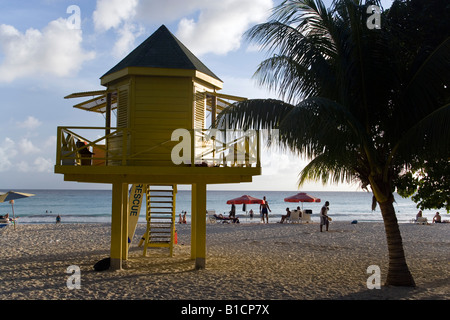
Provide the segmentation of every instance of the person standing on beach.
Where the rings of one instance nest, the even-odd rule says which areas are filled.
[[[236,208],[234,204],[232,204],[231,209],[231,211],[229,213],[229,217],[231,218],[235,218],[236,210]]]
[[[266,223],[268,223],[268,211],[272,212],[269,206],[265,196],[263,198],[263,202],[264,203],[260,204],[260,212],[263,223],[264,223],[264,215],[266,218]]]
[[[322,232],[323,226],[324,224],[326,227],[326,231],[328,231],[329,225],[329,221],[327,213],[328,213],[329,209],[329,203],[330,202],[326,201],[324,206],[321,208],[320,217],[320,232]]]

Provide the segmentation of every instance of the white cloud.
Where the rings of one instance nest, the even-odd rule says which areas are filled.
[[[40,154],[51,155],[54,148],[56,137],[52,136],[43,141],[38,147],[30,140],[26,138],[22,138],[17,142],[10,138],[6,137],[0,144],[0,172],[51,172],[54,164],[53,158],[46,158]]]
[[[221,1],[204,1],[197,19],[189,18],[183,18],[178,25],[177,35],[181,41],[197,55],[201,55],[206,53],[225,54],[240,47],[243,33],[252,25],[266,20],[273,5],[272,0],[225,0]]]
[[[217,1],[205,0],[166,0],[162,1],[146,0],[139,0],[139,6],[136,17],[142,21],[157,23],[168,23],[189,15],[195,12],[204,6],[208,2],[215,2]]]
[[[124,1],[122,0],[98,0],[97,3],[96,9],[93,14],[94,25],[97,32],[104,32],[113,29],[118,36],[113,48],[112,53],[115,58],[123,57],[126,54],[133,48],[135,40],[138,37],[144,32],[144,28],[141,25],[134,23],[137,8],[139,1],[135,0]]]
[[[48,149],[53,150],[55,148],[57,140],[56,136],[50,136],[44,143],[43,145],[44,149]]]
[[[24,154],[28,154],[39,153],[40,151],[40,149],[34,145],[31,141],[25,138],[24,138],[20,140],[18,144],[19,150]]]
[[[201,55],[206,53],[225,54],[240,47],[243,33],[253,24],[265,21],[270,14],[270,10],[273,6],[273,0],[224,0],[220,1],[202,0],[167,0],[163,1],[145,0],[124,1],[120,0],[97,0],[97,6],[93,16],[96,30],[101,32],[114,29],[118,36],[113,52],[116,56],[125,52],[127,53],[132,49],[135,39],[142,34],[142,27],[138,27],[142,23],[150,24],[161,23],[167,23],[181,19],[176,34],[185,45],[197,55]]]
[[[22,160],[23,161],[18,162],[16,167],[17,171],[26,173],[29,172],[52,172],[52,170],[53,164],[51,159],[46,158],[42,157],[39,157],[30,163],[26,161]]]
[[[116,29],[122,25],[122,23],[129,21],[136,15],[136,8],[138,4],[138,0],[129,0],[125,1],[121,0],[98,0],[97,3],[96,9],[93,14],[93,18],[95,27],[98,31],[106,31],[112,28]]]
[[[32,116],[28,116],[26,120],[22,122],[18,122],[18,126],[21,128],[23,128],[31,130],[35,129],[38,127],[43,123],[36,118]]]
[[[227,75],[220,76],[224,82],[224,92],[232,94],[238,96],[242,96],[249,99],[257,99],[272,98],[277,99],[277,94],[263,87],[258,86],[256,81],[250,77],[239,77]]]
[[[47,158],[40,157],[36,158],[33,164],[34,164],[34,169],[38,172],[51,172],[54,164],[52,160],[48,158]]]
[[[17,154],[17,150],[14,147],[14,141],[7,137],[6,137],[0,146],[0,172],[9,170],[12,167],[13,159]]]
[[[18,162],[16,166],[17,171],[22,172],[30,172],[30,168],[29,164],[25,161],[21,160],[23,161]]]
[[[94,58],[95,54],[92,52],[87,52],[81,47],[82,37],[82,31],[78,29],[68,29],[67,20],[60,18],[52,21],[41,31],[31,28],[22,33],[14,27],[9,25],[4,24],[0,25],[0,54],[4,55],[0,68],[0,82],[10,82],[18,78],[30,76],[53,75],[53,76],[62,77],[70,76],[78,72],[84,62]]]
[[[113,56],[117,58],[123,57],[130,52],[134,45],[135,39],[144,33],[144,28],[135,24],[125,23],[121,28],[116,31],[119,37],[115,44],[113,48]]]

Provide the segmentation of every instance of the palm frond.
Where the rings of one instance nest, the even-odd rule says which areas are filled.
[[[362,125],[343,105],[329,99],[321,97],[313,97],[305,100],[298,104],[280,124],[279,129],[281,144],[293,151],[304,154],[309,159],[328,151],[333,154],[338,154],[344,152],[349,153],[362,152],[361,146],[366,145],[369,149],[369,142]]]
[[[254,130],[267,129],[269,130],[278,128],[280,123],[294,107],[294,106],[280,100],[270,99],[253,99],[235,103],[225,109],[217,116],[216,127],[220,129],[233,129],[238,128],[244,130],[252,129]]]
[[[425,116],[434,110],[438,106],[444,103],[443,98],[448,92],[450,84],[450,36],[438,46],[428,57],[413,76],[405,88],[403,97],[408,105],[413,106],[410,110],[417,119]]]
[[[246,37],[251,41],[257,42],[272,55],[260,65],[254,76],[261,84],[278,91],[281,97],[289,102],[299,101],[299,97],[306,97],[318,94],[325,88],[336,88],[334,78],[329,66],[327,59],[335,54],[334,44],[327,29],[331,16],[321,1],[304,0],[300,1],[287,0],[275,9],[272,21],[254,26],[246,33]],[[327,84],[318,87],[318,79],[328,79]]]
[[[420,120],[407,131],[405,133],[394,147],[391,157],[397,156],[399,162],[407,163],[411,161],[411,154],[420,155],[424,159],[439,157],[450,157],[450,103],[447,104],[436,110]]]
[[[299,179],[298,183],[300,187],[302,185],[307,181],[321,181],[324,185],[328,183],[352,183],[359,179],[358,178],[353,167],[349,166],[344,166],[343,163],[348,163],[348,161],[339,161],[339,155],[324,153],[317,156],[308,163],[299,174]],[[345,157],[345,153],[340,155]]]

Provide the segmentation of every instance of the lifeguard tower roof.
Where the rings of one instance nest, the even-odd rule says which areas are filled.
[[[131,67],[158,68],[178,69],[197,70],[221,82],[223,81],[219,78],[208,68],[185,46],[169,31],[164,24],[161,27],[116,65],[101,77],[102,78],[123,69]]]

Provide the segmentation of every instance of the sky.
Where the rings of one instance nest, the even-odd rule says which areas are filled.
[[[154,32],[163,24],[209,68],[224,81],[223,93],[251,98],[278,98],[276,94],[258,86],[252,77],[258,65],[267,55],[243,39],[242,34],[252,26],[267,20],[274,5],[279,4],[279,0],[45,0],[0,0],[0,107],[0,190],[39,189],[106,189],[108,185],[85,184],[63,181],[63,175],[53,173],[56,156],[56,134],[58,126],[104,126],[105,121],[102,115],[75,109],[72,105],[84,101],[62,98],[73,92],[103,90],[99,78]],[[298,190],[298,174],[307,162],[296,156],[274,150],[265,150],[262,155],[262,175],[254,178],[252,183],[213,186],[208,189],[261,190]],[[359,185],[325,185],[311,182],[304,185],[301,190],[328,191],[359,191]],[[382,2],[385,8],[392,2],[387,0]],[[328,5],[332,0],[324,0]]]

